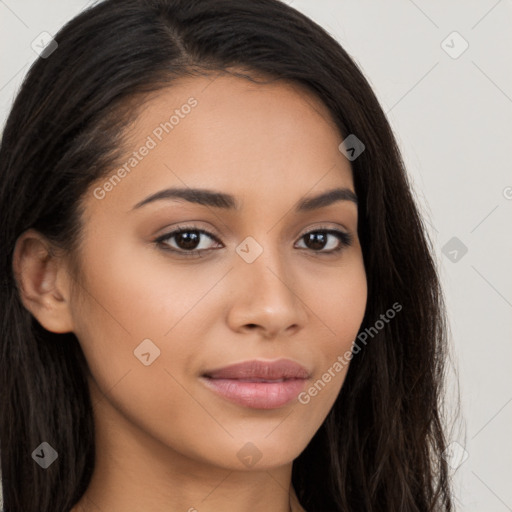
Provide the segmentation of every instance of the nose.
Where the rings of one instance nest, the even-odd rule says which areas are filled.
[[[241,258],[236,257],[234,270],[231,274],[232,283],[228,321],[230,328],[237,332],[246,332],[259,331],[262,337],[270,339],[288,336],[303,328],[306,323],[308,315],[304,300],[300,296],[300,292],[294,289],[293,271],[276,249],[264,248],[262,253],[253,263],[248,263]]]

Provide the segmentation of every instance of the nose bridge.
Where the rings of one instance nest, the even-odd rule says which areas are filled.
[[[265,234],[247,237],[235,248],[238,255],[235,273],[240,282],[235,286],[241,293],[237,292],[233,302],[233,309],[239,313],[235,315],[238,324],[257,324],[266,330],[276,332],[287,328],[293,325],[301,325],[305,319],[305,313],[303,304],[298,298],[292,284],[291,268],[285,260],[286,256],[272,235]]]
[[[291,293],[289,289],[289,277],[290,272],[286,270],[285,256],[282,252],[280,247],[272,235],[264,234],[266,235],[258,235],[258,239],[250,235],[240,243],[236,250],[241,260],[236,263],[242,273],[247,282],[251,282],[255,289],[260,289],[269,287],[274,289],[273,292],[279,292],[283,288],[287,289],[287,294]]]

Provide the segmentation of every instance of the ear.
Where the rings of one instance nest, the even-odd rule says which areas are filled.
[[[56,251],[44,236],[33,229],[29,229],[19,236],[16,242],[13,254],[13,269],[21,299],[24,305],[46,330],[57,333],[64,333],[73,331],[73,324],[70,306],[70,278],[64,260],[56,255]]]

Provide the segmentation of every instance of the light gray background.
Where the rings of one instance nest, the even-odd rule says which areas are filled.
[[[510,269],[512,250],[512,168],[510,152],[512,148],[512,6],[511,0],[449,1],[387,0],[286,0],[290,4],[316,21],[335,37],[357,62],[373,87],[396,134],[434,243],[449,310],[454,368],[450,374],[450,405],[456,396],[455,370],[459,376],[463,418],[455,425],[449,440],[459,444],[447,456],[453,466],[459,466],[455,472],[457,510],[472,512],[512,512],[512,443],[510,433],[512,422],[512,273]],[[36,56],[31,47],[32,41],[44,30],[54,35],[62,25],[89,4],[84,0],[0,0],[0,118],[2,127],[21,80]],[[452,248],[442,249],[455,236],[469,249],[465,255],[450,253]],[[462,449],[468,458],[459,465]],[[465,43],[470,46],[455,59]],[[28,458],[35,447],[27,447]],[[464,40],[452,35],[455,30]]]

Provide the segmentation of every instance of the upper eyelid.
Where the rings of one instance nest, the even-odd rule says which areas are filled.
[[[191,225],[179,225],[165,232],[157,237],[157,239],[165,238],[180,232],[181,231],[196,231],[211,237],[217,240],[223,235],[218,235],[210,229],[199,226]],[[320,231],[325,231],[330,230],[339,231],[343,232],[348,235],[352,235],[352,231],[345,227],[328,225],[325,223],[318,226],[314,226],[303,231],[300,233],[299,238],[311,232]]]
[[[218,241],[219,236],[215,233],[208,229],[197,226],[189,225],[191,226],[178,226],[170,230],[165,232],[157,237],[156,240],[167,239],[165,238],[170,238],[181,232],[192,231],[196,231],[202,234],[204,234]]]

